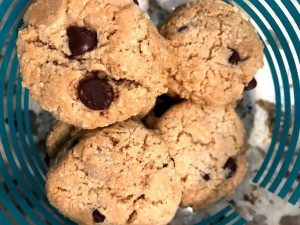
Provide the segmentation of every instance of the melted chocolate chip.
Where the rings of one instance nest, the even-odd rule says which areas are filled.
[[[174,105],[179,103],[183,101],[182,99],[176,99],[169,96],[165,94],[160,96],[159,96],[156,101],[156,103],[154,109],[154,113],[155,117],[160,117],[169,109]]]
[[[133,0],[134,3],[138,5],[139,5],[139,2],[137,0]]]
[[[95,209],[92,214],[94,222],[96,223],[100,223],[104,222],[104,221],[106,217],[102,214],[96,209]]]
[[[79,98],[82,103],[87,107],[92,110],[103,110],[108,108],[111,104],[114,98],[114,92],[112,87],[106,80],[97,78],[98,77],[94,77],[94,78],[88,80],[84,80],[79,84],[78,91]]]
[[[88,28],[74,26],[70,26],[67,30],[67,34],[69,38],[69,47],[72,54],[72,56],[76,56],[84,54],[86,52],[91,51],[96,45],[97,47],[97,33],[87,29]]]
[[[231,55],[228,60],[230,64],[237,65],[239,61],[240,63],[241,59],[241,58],[238,52],[236,52],[238,51],[232,48],[228,48],[231,50]]]
[[[202,178],[207,181],[211,180],[210,179],[210,174],[202,174]]]
[[[237,169],[237,166],[234,158],[230,157],[226,162],[223,167],[224,170],[226,170],[226,178],[231,178],[235,173]]]
[[[185,25],[183,26],[179,28],[178,27],[178,32],[182,32],[188,30],[189,28],[189,26],[187,25]]]
[[[245,88],[244,86],[244,91],[249,91],[254,89],[255,87],[256,89],[257,83],[257,82],[255,78],[253,78]]]

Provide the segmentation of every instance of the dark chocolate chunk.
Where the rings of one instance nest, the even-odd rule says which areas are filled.
[[[104,221],[106,217],[102,214],[96,209],[95,209],[92,214],[94,222],[96,223],[100,223],[104,222]]]
[[[226,178],[231,178],[235,173],[237,169],[237,165],[234,158],[230,157],[226,162],[223,167],[224,170],[226,170]]]
[[[72,56],[76,56],[84,54],[86,52],[93,50],[97,45],[97,33],[93,31],[86,29],[88,28],[74,26],[70,26],[67,30],[67,34],[69,38],[69,47],[72,54]]]
[[[230,64],[237,65],[239,61],[240,63],[241,59],[241,58],[238,52],[236,52],[238,51],[232,48],[228,48],[231,50],[231,55],[228,60]]]
[[[187,25],[183,25],[182,27],[178,28],[178,32],[182,32],[188,30],[189,28],[189,26]]]
[[[202,173],[202,178],[207,181],[211,180],[210,179],[210,174],[208,174],[204,173],[203,175]]]
[[[133,0],[134,3],[138,5],[139,5],[139,4],[138,0]]]
[[[79,85],[78,90],[78,95],[81,102],[87,107],[92,110],[103,110],[108,108],[111,104],[114,99],[114,92],[112,86],[104,79],[100,79],[96,77],[87,80],[83,80]]]
[[[154,109],[154,113],[155,117],[160,117],[169,109],[174,105],[179,103],[183,101],[182,99],[176,99],[169,96],[165,94],[160,96],[159,96],[156,101],[156,103]]]
[[[244,91],[249,91],[254,89],[255,87],[256,89],[257,83],[257,82],[255,78],[253,78],[245,88],[244,86]]]

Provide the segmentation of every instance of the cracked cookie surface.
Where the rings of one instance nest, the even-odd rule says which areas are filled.
[[[23,86],[29,88],[32,96],[39,103],[42,108],[51,112],[61,121],[86,129],[90,129],[107,126],[115,122],[125,120],[140,113],[144,114],[146,109],[150,107],[156,97],[167,91],[167,76],[163,68],[163,64],[167,57],[166,42],[158,33],[156,28],[149,19],[132,0],[119,1],[97,0],[85,0],[81,1],[69,0],[37,0],[29,8],[24,17],[25,25],[19,32],[17,43],[20,68],[23,79]]]
[[[163,138],[169,146],[170,151],[170,155],[174,160],[176,170],[181,177],[183,188],[183,195],[181,204],[184,206],[190,206],[196,209],[203,208],[218,200],[220,197],[231,194],[235,188],[242,180],[246,171],[247,165],[247,161],[244,155],[244,130],[243,125],[236,113],[233,105],[229,105],[225,107],[202,106],[186,101],[170,108],[162,117],[158,119],[154,127],[159,130]]]
[[[179,94],[182,98],[189,99],[198,104],[217,105],[225,105],[228,103],[241,98],[244,87],[250,83],[257,70],[263,66],[263,46],[254,28],[249,21],[244,19],[237,9],[219,0],[198,0],[178,7],[160,30],[161,34],[170,41],[177,59],[177,64],[172,67],[169,71],[169,86],[170,92]]]
[[[123,224],[152,225],[167,224],[173,217],[180,203],[182,191],[179,177],[174,168],[174,162],[169,158],[168,148],[162,139],[153,132],[148,130],[141,123],[131,120],[122,123],[118,123],[106,128],[86,132],[75,146],[70,149],[61,151],[47,174],[46,190],[47,196],[52,205],[58,209],[61,213],[78,223],[87,225],[100,223],[114,225]]]

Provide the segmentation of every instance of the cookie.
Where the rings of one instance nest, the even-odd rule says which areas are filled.
[[[167,146],[161,138],[153,132],[148,130],[139,122],[129,120],[124,122],[115,124],[106,128],[85,132],[76,145],[59,153],[53,165],[49,170],[46,182],[46,194],[51,204],[67,217],[80,224],[112,224],[116,225],[127,224],[149,225],[160,224],[167,224],[173,217],[180,203],[182,190],[179,177],[175,170],[173,162],[170,158]]]
[[[236,100],[241,98],[244,89],[248,90],[255,87],[253,77],[257,70],[263,66],[263,45],[258,36],[254,28],[249,21],[245,20],[238,10],[225,2],[218,0],[198,0],[181,6],[175,10],[165,24],[161,27],[160,31],[163,36],[169,40],[173,48],[174,53],[177,57],[177,61],[169,71],[169,87],[171,93],[176,93],[185,99],[189,99],[198,104],[204,104],[218,106],[225,105]]]
[[[86,129],[93,129],[99,127],[104,127],[119,121],[123,121],[133,116],[145,113],[145,109],[149,108],[157,96],[167,91],[167,76],[163,63],[168,59],[167,42],[159,33],[147,15],[140,10],[137,4],[130,0],[121,1],[95,0],[85,0],[81,1],[69,0],[37,0],[29,8],[24,17],[25,25],[20,31],[17,42],[17,46],[21,72],[23,80],[23,86],[30,89],[30,93],[43,109],[50,111],[61,121]]]
[[[244,176],[246,163],[239,163],[240,155],[244,154],[244,130],[243,125],[236,113],[233,105],[229,105],[225,107],[207,106],[200,106],[188,101],[184,101],[168,110],[156,123],[154,127],[161,133],[162,137],[168,145],[170,150],[170,155],[174,160],[176,170],[181,177],[183,188],[182,206],[190,206],[197,210],[205,207],[216,201],[221,197],[231,193],[234,188],[240,183]]]

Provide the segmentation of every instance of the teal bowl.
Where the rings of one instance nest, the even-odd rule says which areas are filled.
[[[190,209],[180,209],[172,224],[222,225],[229,224],[239,225],[246,224],[255,224],[253,218],[245,208],[247,204],[242,203],[256,201],[256,205],[252,204],[260,214],[268,213],[275,217],[279,212],[293,211],[299,214],[300,184],[300,145],[299,141],[300,117],[300,87],[299,83],[300,65],[300,5],[298,0],[270,0],[266,1],[258,0],[237,0],[227,2],[236,6],[246,13],[257,30],[264,45],[265,66],[256,76],[259,85],[255,91],[246,94],[244,99],[240,104],[240,110],[246,125],[249,136],[249,144],[248,155],[250,162],[250,168],[246,179],[233,197],[222,200],[210,208],[199,212],[194,212]],[[40,225],[74,224],[65,218],[49,205],[44,189],[48,158],[45,154],[45,137],[55,120],[50,114],[41,110],[35,102],[30,98],[29,91],[22,87],[16,50],[16,40],[19,28],[23,25],[22,19],[25,12],[30,4],[30,0],[0,0],[0,96],[0,170],[0,225],[7,225],[15,224],[22,225],[36,224]],[[160,5],[155,1],[151,1],[160,10],[164,7],[170,10],[173,8],[162,0]],[[272,210],[277,203],[281,201],[278,212]],[[173,4],[178,4],[180,0],[169,0]],[[261,220],[256,224],[264,224]],[[147,8],[146,4],[140,5]],[[266,128],[269,134],[266,136]],[[270,222],[269,225],[277,225]]]

